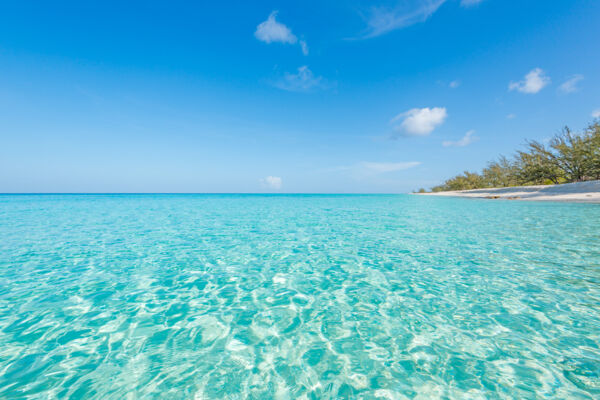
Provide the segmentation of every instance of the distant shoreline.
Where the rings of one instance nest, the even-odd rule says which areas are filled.
[[[414,194],[429,196],[442,196],[453,197],[476,198],[514,200],[535,201],[552,201],[571,202],[594,203],[600,203],[600,180],[553,185],[520,186],[516,187],[493,188],[427,193],[416,193]]]

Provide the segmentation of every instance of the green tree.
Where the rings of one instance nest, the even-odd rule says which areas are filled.
[[[490,187],[503,187],[532,184],[554,184],[595,179],[600,179],[600,120],[596,120],[587,127],[582,133],[575,134],[567,126],[558,134],[552,138],[548,146],[538,141],[531,141],[527,142],[525,149],[518,151],[512,159],[501,157],[496,161],[491,162],[480,174],[468,171],[447,180],[442,184],[432,188],[433,192],[444,191],[465,190]]]
[[[552,159],[554,163],[562,172],[565,178],[568,182],[575,182],[584,180],[588,172],[586,169],[588,162],[590,147],[585,139],[585,135],[574,135],[569,128],[565,127],[562,132],[554,137],[550,142],[550,146],[554,151]]]
[[[586,139],[586,145],[589,150],[587,156],[585,168],[586,172],[591,179],[600,179],[600,121],[596,121],[588,126],[585,133]]]
[[[527,142],[527,151],[518,151],[515,157],[518,168],[518,180],[520,184],[544,184],[548,181],[554,184],[559,184],[563,174],[556,161],[556,156],[540,142],[534,141]]]
[[[483,169],[482,176],[484,183],[486,187],[505,187],[514,186],[519,184],[518,177],[518,170],[515,161],[508,160],[505,156],[501,156],[497,161],[490,162],[487,168]]]

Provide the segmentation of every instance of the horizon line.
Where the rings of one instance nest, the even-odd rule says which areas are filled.
[[[375,192],[371,193],[365,192],[297,192],[281,193],[259,192],[0,192],[0,195],[395,195],[410,194],[413,192],[396,192],[392,193],[380,192]]]

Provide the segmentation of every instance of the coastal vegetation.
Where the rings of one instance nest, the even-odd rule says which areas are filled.
[[[567,126],[546,143],[535,141],[528,141],[522,150],[517,151],[511,158],[501,156],[496,160],[491,162],[480,172],[473,172],[467,171],[447,180],[442,184],[432,188],[432,192],[463,190],[486,188],[568,183],[600,179],[600,121],[595,121],[581,132],[574,133]]]

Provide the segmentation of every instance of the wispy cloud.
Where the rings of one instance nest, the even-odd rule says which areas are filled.
[[[451,81],[448,86],[453,89],[458,88],[460,86],[461,82],[458,80],[453,80],[455,81]]]
[[[523,80],[516,82],[509,82],[509,90],[516,90],[523,93],[529,94],[533,94],[537,93],[550,83],[550,79],[541,68],[535,68],[527,74]]]
[[[461,1],[460,5],[463,7],[470,7],[478,4],[482,2],[484,0],[461,0]]]
[[[299,42],[301,48],[304,55],[308,55],[308,48],[307,43],[303,40],[298,41],[298,39],[287,26],[281,23],[276,20],[278,11],[273,11],[266,20],[258,25],[254,34],[257,39],[266,43],[274,43],[295,44]]]
[[[364,161],[360,163],[359,162],[358,166],[368,171],[375,173],[383,173],[394,172],[409,169],[417,166],[422,163],[414,161],[412,162],[394,162],[396,163],[388,162],[370,162]]]
[[[460,139],[456,141],[445,141],[442,143],[443,147],[464,147],[478,140],[478,138],[474,136],[475,132],[474,130],[470,130]]]
[[[362,180],[368,180],[379,179],[391,175],[395,172],[407,170],[421,165],[421,162],[416,161],[400,162],[381,162],[364,161],[348,166],[343,166],[332,168],[331,171],[340,171],[345,172],[355,179]]]
[[[445,0],[409,0],[401,2],[398,6],[392,8],[386,7],[372,7],[366,19],[367,28],[363,38],[370,38],[382,35],[391,31],[426,21],[430,17],[447,1]]]
[[[273,176],[267,176],[267,177],[260,179],[261,186],[268,189],[272,189],[277,190],[281,189],[283,183],[281,177]]]
[[[592,118],[600,118],[600,108],[595,110],[591,113]]]
[[[509,114],[505,117],[510,120],[511,119],[512,119],[516,118],[516,114],[512,113]]]
[[[302,51],[302,52],[304,55],[308,55],[309,51],[307,43],[303,40],[300,40],[299,43],[301,47]]]
[[[273,82],[272,81],[273,86],[283,90],[298,92],[309,92],[318,89],[326,89],[331,85],[322,76],[315,76],[308,66],[302,66],[298,68],[297,73],[285,73],[284,76]]]
[[[559,88],[562,92],[567,94],[576,92],[580,89],[577,86],[578,83],[584,79],[584,76],[580,74],[576,74],[569,78],[568,80],[561,84]]]
[[[390,121],[393,125],[394,130],[397,134],[405,136],[427,136],[437,127],[443,123],[447,117],[447,112],[445,107],[435,107],[433,108],[415,108],[400,114],[395,117]]]

